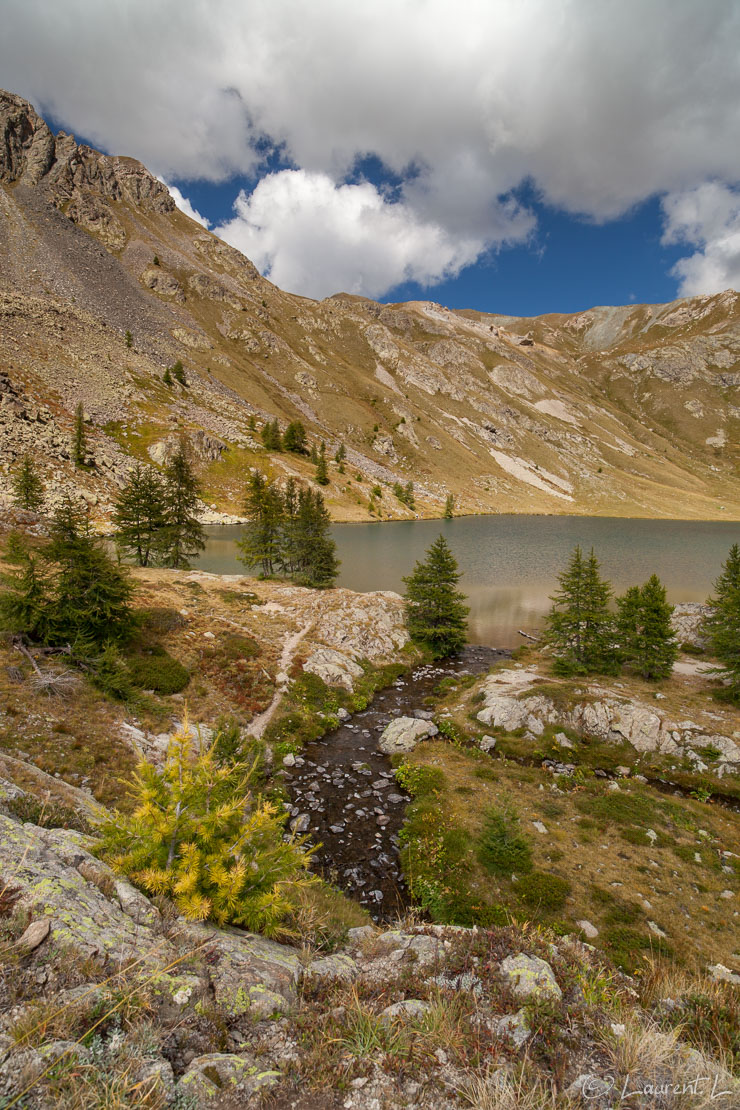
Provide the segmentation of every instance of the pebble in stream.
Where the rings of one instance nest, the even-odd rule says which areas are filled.
[[[389,758],[376,748],[380,735],[393,718],[403,715],[429,719],[434,715],[423,703],[440,680],[449,675],[487,672],[494,663],[510,653],[471,645],[461,655],[442,664],[420,666],[407,677],[377,694],[370,706],[317,741],[308,745],[282,773],[290,799],[290,827],[297,832],[308,833],[312,843],[321,845],[314,857],[316,871],[366,906],[376,920],[390,920],[404,911],[410,899],[401,874],[398,836],[410,797],[398,788]]]

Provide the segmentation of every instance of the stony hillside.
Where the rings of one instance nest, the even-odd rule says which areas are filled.
[[[103,156],[63,133],[54,136],[28,102],[0,92],[0,484],[7,491],[9,471],[24,448],[37,449],[52,490],[81,485],[103,518],[133,456],[162,462],[177,431],[188,433],[199,464],[212,520],[239,510],[245,472],[251,465],[310,478],[313,467],[298,457],[264,453],[256,434],[264,418],[302,419],[313,441],[347,445],[346,474],[333,467],[327,500],[336,519],[367,519],[370,488],[382,486],[381,516],[410,516],[389,489],[395,480],[416,482],[418,514],[437,515],[451,491],[461,512],[529,512],[721,518],[740,517],[738,430],[740,411],[740,298],[734,291],[657,306],[630,306],[524,319],[449,310],[428,301],[389,306],[343,294],[318,302],[284,293],[260,276],[250,261],[177,210],[166,188],[134,159]],[[72,413],[81,401],[88,418],[95,468],[75,475],[69,456]],[[164,368],[182,361],[188,386],[163,384]]]

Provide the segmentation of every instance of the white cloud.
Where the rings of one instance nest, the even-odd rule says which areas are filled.
[[[159,179],[165,184],[177,207],[181,211],[186,215],[206,228],[211,226],[210,221],[199,213],[193,206],[188,198],[183,195],[179,188],[166,182],[163,178]]]
[[[679,261],[671,271],[680,281],[680,294],[684,296],[722,291],[728,288],[740,289],[740,192],[715,182],[709,182],[688,191],[666,197],[663,202],[665,221],[664,244],[685,244],[700,248],[691,255]]]
[[[457,273],[485,250],[484,237],[452,235],[438,224],[420,219],[412,207],[404,203],[389,203],[372,183],[336,185],[327,174],[290,169],[264,177],[249,196],[242,192],[236,200],[234,218],[214,231],[251,258],[262,272],[283,289],[321,298],[339,290],[374,297],[406,279],[426,284]],[[527,236],[532,223],[526,212],[512,212],[505,223],[510,239]]]
[[[521,235],[521,211],[500,201],[526,179],[548,203],[598,221],[612,219],[651,195],[688,193],[711,179],[729,186],[740,181],[740,68],[737,64],[740,5],[734,0],[456,0],[375,0],[369,5],[330,0],[125,0],[110,5],[94,0],[4,0],[0,60],[3,84],[109,150],[134,155],[167,178],[222,181],[239,174],[259,174],[264,140],[281,148],[306,177],[291,184],[293,199],[304,206],[303,230],[311,211],[327,212],[305,182],[328,178],[340,191],[358,157],[373,153],[403,180],[397,212],[382,203],[374,223],[397,261],[387,272],[418,266],[434,280],[478,242],[484,248]],[[348,214],[352,194],[340,194],[344,223],[333,223],[333,248],[314,260],[331,285],[329,264],[350,248],[359,226]],[[368,287],[376,288],[383,271],[378,246],[362,236],[354,267]],[[269,252],[274,272],[289,267],[279,224],[265,224],[257,248]],[[250,202],[247,223],[284,214],[274,182]],[[399,248],[399,219],[415,244]]]

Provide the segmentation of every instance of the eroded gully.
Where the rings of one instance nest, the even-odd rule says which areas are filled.
[[[442,663],[421,665],[375,696],[370,706],[315,742],[306,745],[293,764],[282,772],[291,804],[291,821],[318,847],[314,857],[314,869],[363,904],[377,921],[395,918],[408,904],[408,892],[401,876],[398,839],[409,797],[397,786],[389,758],[377,749],[384,728],[396,717],[432,718],[426,702],[441,679],[448,676],[486,673],[495,662],[511,653],[471,644],[459,655]]]

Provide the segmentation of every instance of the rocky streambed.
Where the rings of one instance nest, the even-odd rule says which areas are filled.
[[[291,825],[298,831],[307,834],[314,845],[319,845],[315,857],[315,868],[328,880],[365,905],[376,921],[395,918],[408,905],[408,894],[400,872],[399,837],[409,796],[397,786],[389,757],[379,749],[379,740],[389,724],[402,716],[430,721],[433,715],[426,702],[441,679],[449,676],[486,673],[493,664],[510,653],[472,644],[459,655],[443,663],[420,666],[378,694],[367,709],[357,713],[333,731],[305,747],[300,755],[289,758],[282,774],[291,802]]]

